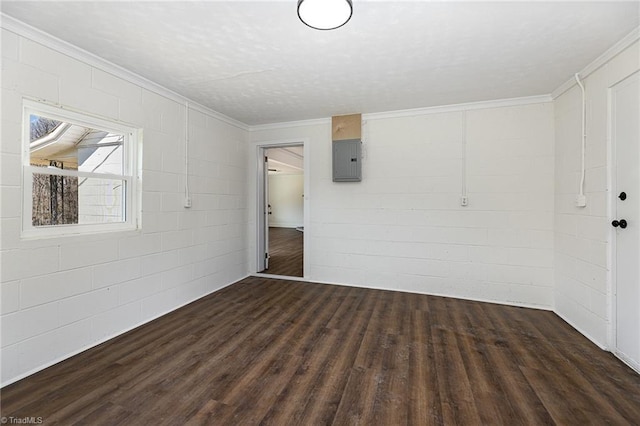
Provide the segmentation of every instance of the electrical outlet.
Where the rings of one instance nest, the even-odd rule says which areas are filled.
[[[184,202],[184,207],[187,208],[191,208],[192,206],[192,201],[190,197],[185,197]]]
[[[575,206],[578,207],[585,207],[586,205],[586,196],[584,195],[577,195],[575,199]]]
[[[461,196],[460,199],[460,205],[463,206],[467,206],[468,204],[468,196]]]

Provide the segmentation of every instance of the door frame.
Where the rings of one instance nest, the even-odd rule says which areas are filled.
[[[264,188],[264,159],[266,151],[271,148],[282,148],[296,146],[303,146],[303,179],[304,177],[303,223],[305,236],[303,240],[303,279],[308,278],[308,253],[309,239],[305,235],[309,235],[310,227],[309,217],[310,217],[309,207],[310,193],[310,172],[309,168],[310,162],[309,154],[310,146],[308,138],[298,138],[294,139],[257,142],[256,147],[256,261],[255,274],[262,275],[261,271],[263,270],[266,244],[265,239],[265,219],[266,215],[264,197],[265,197]],[[300,277],[286,277],[289,279],[295,279]],[[273,277],[278,275],[264,274]]]
[[[612,83],[607,90],[607,97],[608,123],[607,128],[608,182],[609,180],[608,188],[607,213],[608,223],[616,219],[617,209],[617,148],[614,132],[615,114],[613,100],[614,102],[614,91],[616,86],[623,83],[630,78],[640,75],[640,71],[636,71]],[[609,225],[609,232],[608,236],[609,248],[607,252],[609,269],[607,274],[608,286],[608,306],[609,326],[607,329],[607,342],[608,350],[625,363],[635,370],[640,372],[640,368],[636,365],[632,365],[629,360],[621,356],[617,349],[617,327],[616,320],[617,312],[616,308],[617,280],[617,250],[616,243],[617,237],[615,228]]]

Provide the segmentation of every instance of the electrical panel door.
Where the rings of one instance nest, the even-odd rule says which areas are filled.
[[[357,182],[361,181],[362,170],[361,165],[361,139],[349,139],[347,140],[341,140],[333,141],[333,182]]]

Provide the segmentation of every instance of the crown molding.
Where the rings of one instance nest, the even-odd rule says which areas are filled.
[[[578,73],[581,79],[585,79],[591,74],[607,63],[634,43],[640,39],[640,27],[636,28],[627,35],[586,66]],[[552,98],[555,99],[573,87],[576,83],[575,79],[572,77],[553,91],[551,94]]]
[[[248,125],[211,109],[197,102],[183,96],[146,78],[124,68],[76,46],[3,13],[0,11],[0,27],[51,49],[122,79],[178,103],[184,104],[188,101],[190,109],[197,111],[243,130],[250,130]]]
[[[362,115],[362,120],[373,119],[381,119],[405,117],[430,114],[434,114],[475,110],[493,108],[509,107],[526,105],[550,102],[553,100],[550,95],[533,96],[474,102],[421,108],[385,112],[373,113],[367,113]]]
[[[331,124],[331,118],[321,118],[319,119],[314,119],[286,122],[272,123],[268,124],[254,125],[249,127],[249,131],[253,132],[258,131],[270,130],[286,128],[302,127],[306,126],[321,125]]]
[[[552,101],[551,95],[534,96],[496,100],[474,102],[412,109],[362,114],[362,120],[370,120],[417,116],[421,115],[474,110],[494,108],[520,106],[533,104],[546,103]],[[316,125],[326,125],[331,123],[331,118],[317,119],[276,123],[260,125],[250,126],[250,132],[268,130]]]

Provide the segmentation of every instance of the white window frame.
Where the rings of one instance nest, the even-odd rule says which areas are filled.
[[[21,238],[33,238],[126,231],[136,230],[140,228],[140,209],[141,145],[140,140],[141,130],[120,122],[115,122],[110,120],[85,113],[35,101],[24,99],[22,123],[23,128],[22,143],[22,189],[23,197]],[[125,135],[123,147],[123,175],[85,172],[75,170],[69,170],[31,166],[30,161],[30,115],[36,115],[74,124]],[[125,181],[124,212],[126,219],[122,222],[91,224],[68,224],[41,226],[33,226],[32,218],[33,198],[33,174],[40,174],[86,178],[94,178],[120,180]]]

